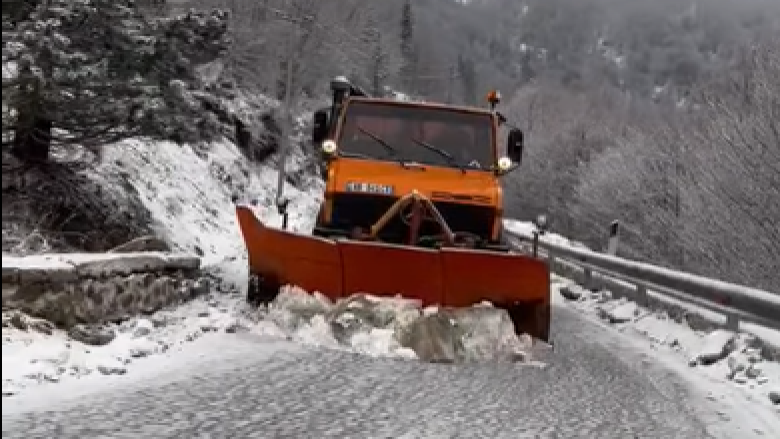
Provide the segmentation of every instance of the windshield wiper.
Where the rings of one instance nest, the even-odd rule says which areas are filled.
[[[410,139],[417,144],[422,146],[429,150],[435,152],[443,157],[447,159],[450,164],[460,169],[464,174],[466,171],[466,167],[457,160],[453,155],[446,151],[436,146],[421,140],[414,138]]]
[[[364,154],[350,152],[348,151],[340,151],[338,152],[339,156],[341,156],[349,158],[372,159],[373,158],[369,156]]]
[[[359,131],[365,134],[370,137],[378,143],[382,145],[390,154],[393,157],[403,166],[406,166],[406,162],[400,157],[396,148],[391,145],[386,141],[377,135],[370,131],[358,125],[357,128]]]

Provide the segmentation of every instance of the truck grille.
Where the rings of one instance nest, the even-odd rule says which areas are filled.
[[[344,230],[350,230],[356,226],[367,228],[374,224],[392,205],[398,199],[393,197],[359,194],[338,194],[333,198],[332,223],[328,226]],[[492,231],[494,212],[493,208],[485,206],[478,206],[445,202],[434,202],[434,204],[445,219],[450,227],[455,232],[469,232],[482,237],[489,237]],[[390,242],[403,242],[407,234],[407,228],[397,216],[385,228],[380,235],[381,239]],[[420,234],[425,235],[438,233],[437,225],[424,223]]]

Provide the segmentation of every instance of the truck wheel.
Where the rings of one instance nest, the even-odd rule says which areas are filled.
[[[268,281],[267,279],[257,275],[250,275],[247,292],[247,302],[253,306],[258,306],[262,304],[267,304],[273,301],[279,293],[280,287],[277,283]]]
[[[247,301],[250,305],[254,306],[258,306],[260,303],[260,289],[261,289],[259,276],[254,275],[250,275],[248,282],[247,297]]]

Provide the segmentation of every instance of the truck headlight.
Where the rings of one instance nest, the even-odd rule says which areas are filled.
[[[322,148],[323,152],[329,155],[330,155],[334,154],[337,150],[337,144],[332,140],[327,140],[322,143]]]
[[[498,170],[504,172],[508,171],[511,167],[512,165],[512,161],[510,158],[506,157],[500,157],[497,163]]]

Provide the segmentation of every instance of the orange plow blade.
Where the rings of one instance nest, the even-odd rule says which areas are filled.
[[[237,214],[248,252],[250,274],[260,279],[263,300],[272,300],[281,285],[294,285],[311,292],[317,291],[334,300],[358,293],[365,293],[380,296],[399,296],[420,300],[424,306],[465,307],[487,301],[508,311],[518,333],[524,333],[549,342],[550,309],[550,294],[549,271],[545,262],[523,255],[460,248],[430,249],[373,242],[346,240],[330,240],[267,227],[258,220],[250,208],[237,205]]]

